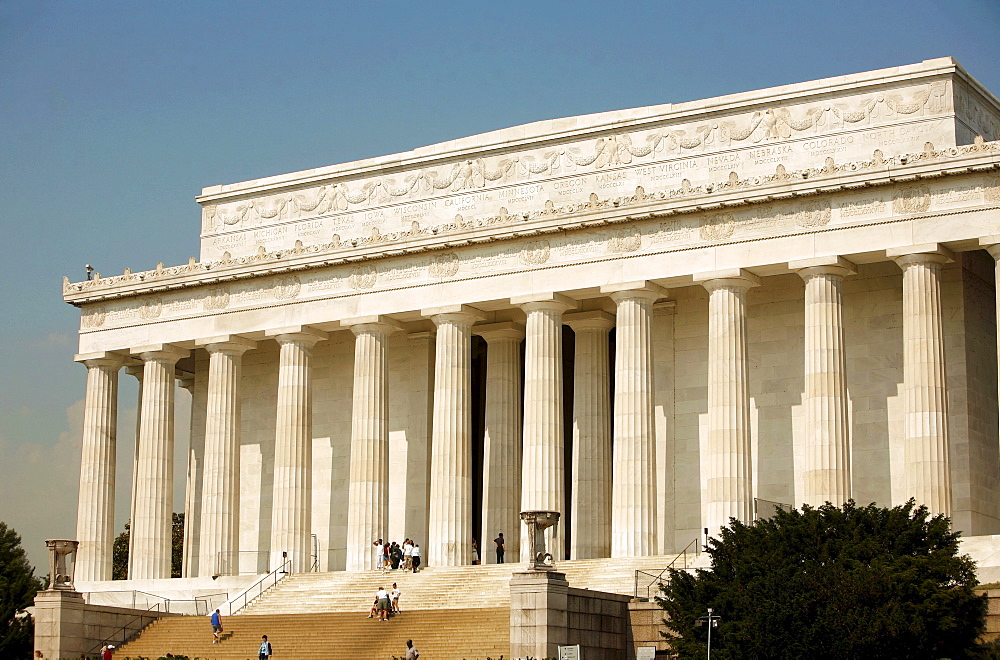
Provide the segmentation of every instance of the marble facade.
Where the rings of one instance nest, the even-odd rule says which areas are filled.
[[[563,512],[563,523],[547,532],[554,556],[626,557],[675,552],[734,517],[749,521],[760,500],[797,506],[847,499],[893,505],[914,496],[970,536],[1000,534],[1000,449],[997,415],[997,266],[1000,247],[1000,103],[948,57],[918,64],[693,102],[539,122],[377,158],[203,190],[200,258],[183,265],[64,283],[64,299],[82,310],[78,359],[88,370],[79,520],[78,581],[110,580],[118,372],[130,368],[142,381],[130,577],[148,579],[169,576],[170,488],[175,470],[187,469],[185,575],[233,574],[249,552],[253,571],[274,570],[287,556],[293,571],[368,569],[371,539],[415,537],[431,566],[469,563],[471,537],[478,537],[488,562],[497,530],[508,538],[508,558],[518,557],[518,511],[541,508]],[[177,378],[193,398],[188,466],[172,466],[173,410]]]

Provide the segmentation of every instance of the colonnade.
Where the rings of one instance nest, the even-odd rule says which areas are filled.
[[[565,323],[576,332],[572,443],[571,557],[576,558],[641,556],[657,553],[652,306],[669,292],[647,281],[601,287],[601,293],[613,300],[615,312],[575,310],[579,302],[556,291],[509,300],[525,313],[525,322],[484,323],[484,313],[466,304],[420,311],[436,326],[429,525],[425,554],[430,565],[469,564],[472,535],[471,337],[479,333],[488,345],[484,451],[483,520],[486,531],[519,529],[518,511],[534,509],[566,510],[561,330]],[[747,340],[747,291],[761,282],[747,270],[735,269],[695,275],[708,294],[707,443],[702,455],[703,524],[713,536],[732,517],[749,522],[753,503]],[[903,270],[905,491],[936,512],[951,514],[940,270],[951,254],[937,244],[887,253]],[[857,268],[845,259],[836,257],[789,263],[805,282],[804,404],[806,431],[800,450],[805,504],[846,501],[852,493],[842,283]],[[347,537],[347,570],[368,568],[371,540],[384,534],[388,521],[388,337],[401,326],[391,318],[380,316],[341,321],[356,336]],[[306,326],[267,331],[280,346],[271,537],[272,569],[287,557],[294,572],[310,570],[312,401],[310,364],[312,347],[328,335]],[[173,439],[174,365],[188,350],[162,344],[130,350],[143,366],[133,511],[130,578],[169,578]],[[243,353],[256,343],[236,335],[196,340],[210,355],[199,559],[200,573],[211,574],[217,558],[238,552],[240,362]],[[78,528],[78,580],[110,580],[113,522],[117,372],[128,356],[106,353],[78,357],[88,367]],[[613,407],[608,359],[608,332],[616,327]],[[521,338],[525,341],[523,400],[519,354]],[[557,526],[550,541],[563,548],[562,526]],[[516,534],[509,534],[509,551],[518,544]]]

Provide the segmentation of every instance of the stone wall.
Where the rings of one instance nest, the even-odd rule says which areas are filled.
[[[96,654],[103,643],[109,641],[117,646],[157,618],[177,615],[125,608],[86,604],[80,592],[52,591],[42,591],[36,596],[34,616],[35,622],[35,651],[41,653],[42,660],[61,660],[81,657],[85,654]]]

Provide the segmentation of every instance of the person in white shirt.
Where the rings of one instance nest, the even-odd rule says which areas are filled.
[[[414,544],[411,556],[412,558],[412,569],[415,574],[417,572],[420,565],[421,557],[420,549],[419,548],[419,544]]]
[[[375,547],[375,563],[374,567],[376,571],[382,568],[383,554],[384,554],[383,547],[383,543],[382,539],[378,539],[371,544]]]
[[[405,539],[403,546],[403,560],[402,569],[412,570],[412,558],[413,542],[409,539]]]
[[[384,588],[380,586],[376,594],[376,599],[378,603],[378,612],[380,621],[388,621],[388,616],[390,607],[389,594]]]
[[[391,592],[390,591],[392,610],[395,614],[396,613],[400,612],[399,602],[401,591],[394,582],[392,586],[393,588]]]
[[[268,640],[267,635],[262,635],[262,640],[261,644],[259,648],[259,660],[267,660],[272,654],[272,648],[270,643]]]

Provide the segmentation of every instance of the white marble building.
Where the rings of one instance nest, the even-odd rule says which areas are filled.
[[[185,575],[196,576],[274,569],[286,552],[295,571],[368,569],[373,539],[414,537],[430,566],[469,563],[472,537],[488,548],[499,530],[516,558],[520,509],[554,509],[564,514],[549,548],[572,558],[625,557],[676,552],[733,517],[749,521],[756,506],[855,501],[891,505],[912,497],[952,519],[965,536],[1000,535],[1000,445],[998,441],[996,257],[1000,252],[1000,102],[949,59],[699,101],[538,122],[374,159],[203,189],[200,261],[64,284],[64,299],[82,310],[78,360],[88,368],[80,496],[78,582],[111,579],[117,385],[122,370],[141,379],[130,576],[137,579],[169,577],[170,511],[186,512]],[[174,403],[178,385],[192,393],[188,465],[173,465]],[[174,472],[187,469],[186,501],[171,502]]]

